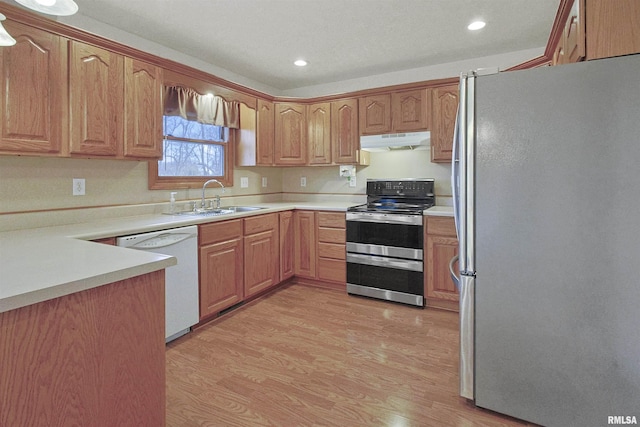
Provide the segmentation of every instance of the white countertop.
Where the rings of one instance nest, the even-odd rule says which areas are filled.
[[[424,211],[424,214],[428,216],[442,216],[453,217],[454,215],[453,207],[451,206],[434,206]]]
[[[154,214],[97,220],[70,225],[2,232],[0,238],[0,313],[14,309],[170,267],[177,263],[174,257],[96,243],[88,240],[127,235],[250,216],[293,209],[324,210],[344,211],[355,203],[333,202],[285,202],[255,204],[265,208],[260,210],[212,217]]]

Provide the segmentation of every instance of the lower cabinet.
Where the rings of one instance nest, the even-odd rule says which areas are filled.
[[[294,211],[295,228],[295,274],[300,277],[338,284],[346,284],[346,252],[345,248],[346,234],[346,222],[345,213],[341,212],[309,211]]]
[[[458,311],[459,294],[449,274],[449,261],[457,254],[458,248],[454,219],[449,217],[431,217],[426,217],[425,238],[426,252],[425,267],[426,271],[425,278],[425,294],[427,301],[426,305],[454,310]]]
[[[244,264],[243,239],[243,219],[232,220],[207,224],[199,226],[200,264],[200,320],[206,318],[242,301],[244,297],[244,291],[243,268]]]
[[[277,212],[244,219],[244,297],[249,297],[280,283],[279,242],[279,218]]]
[[[308,278],[316,278],[316,236],[315,213],[314,211],[295,210],[294,213],[294,235],[295,233],[294,250],[294,271],[296,276]]]
[[[317,254],[318,258],[317,263],[317,278],[321,280],[345,284],[346,282],[346,218],[344,213],[340,212],[317,212]]]
[[[280,245],[280,249],[279,253],[280,257],[280,280],[283,281],[293,277],[294,273],[294,228],[293,211],[279,212],[279,223]]]

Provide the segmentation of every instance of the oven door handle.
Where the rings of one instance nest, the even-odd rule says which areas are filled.
[[[382,267],[399,269],[412,271],[423,272],[423,262],[419,261],[405,260],[390,258],[348,253],[346,257],[347,263],[360,264]]]
[[[359,213],[353,212],[347,212],[346,217],[347,223],[352,221],[355,222],[366,222],[392,224],[410,225],[423,226],[423,215],[408,215],[394,214],[372,213],[363,212]]]

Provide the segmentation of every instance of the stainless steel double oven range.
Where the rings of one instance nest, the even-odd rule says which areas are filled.
[[[349,208],[346,214],[346,237],[347,289],[348,293],[424,307],[424,236],[423,211],[435,204],[434,179],[397,179],[395,180],[367,180],[367,203]]]

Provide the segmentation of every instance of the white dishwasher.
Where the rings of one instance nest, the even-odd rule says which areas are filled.
[[[191,327],[199,321],[198,251],[197,226],[185,227],[120,237],[117,238],[117,246],[174,256],[177,260],[177,265],[165,270],[165,341],[168,342],[189,332]]]

